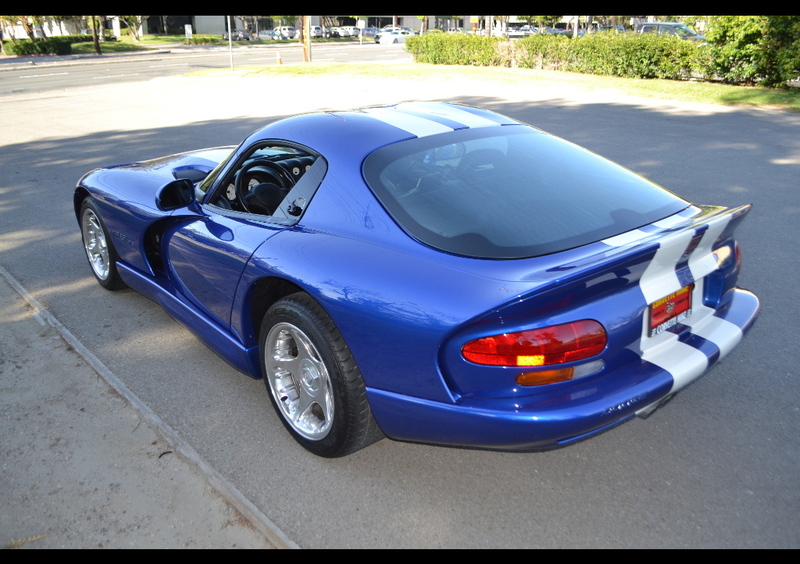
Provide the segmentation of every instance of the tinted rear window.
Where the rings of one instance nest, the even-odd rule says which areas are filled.
[[[414,139],[385,147],[372,154],[365,160],[363,172],[368,184],[387,210],[405,231],[425,244],[450,253],[480,258],[521,258],[550,254],[601,240],[662,219],[687,207],[688,203],[632,172],[573,144],[526,126],[504,126],[469,129]]]

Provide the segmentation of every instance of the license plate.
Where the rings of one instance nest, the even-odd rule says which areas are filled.
[[[692,284],[656,301],[649,306],[650,312],[650,321],[649,336],[654,336],[676,325],[690,316],[692,312],[691,308],[693,284]]]

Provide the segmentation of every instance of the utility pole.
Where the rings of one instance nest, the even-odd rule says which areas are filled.
[[[232,47],[232,41],[231,22],[230,15],[228,15],[227,18],[228,38],[229,46],[229,50],[230,68],[232,72],[234,68],[233,64]]]
[[[302,16],[302,31],[301,29],[302,37],[301,39],[303,44],[303,62],[311,62],[312,59],[311,54],[311,43],[310,20],[309,16]]]

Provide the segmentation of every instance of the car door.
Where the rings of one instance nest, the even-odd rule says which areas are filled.
[[[226,327],[230,326],[232,305],[236,296],[241,274],[254,252],[276,234],[296,223],[327,170],[326,161],[308,150],[284,143],[258,142],[247,150],[225,171],[221,172],[200,208],[202,212],[177,223],[164,233],[162,242],[167,273],[175,289],[192,307]],[[278,191],[272,206],[266,206],[254,197],[258,190],[265,187]]]
[[[163,242],[166,250],[166,264],[168,275],[178,293],[195,308],[224,326],[229,326],[232,306],[242,271],[255,250],[286,226],[272,224],[250,218],[225,215],[225,210],[212,205],[204,205],[202,217],[175,226],[165,234]]]

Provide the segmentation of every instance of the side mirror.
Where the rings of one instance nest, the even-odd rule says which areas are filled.
[[[188,179],[179,179],[168,183],[159,190],[156,197],[156,205],[159,210],[164,211],[171,211],[192,205],[197,202],[193,182]]]

